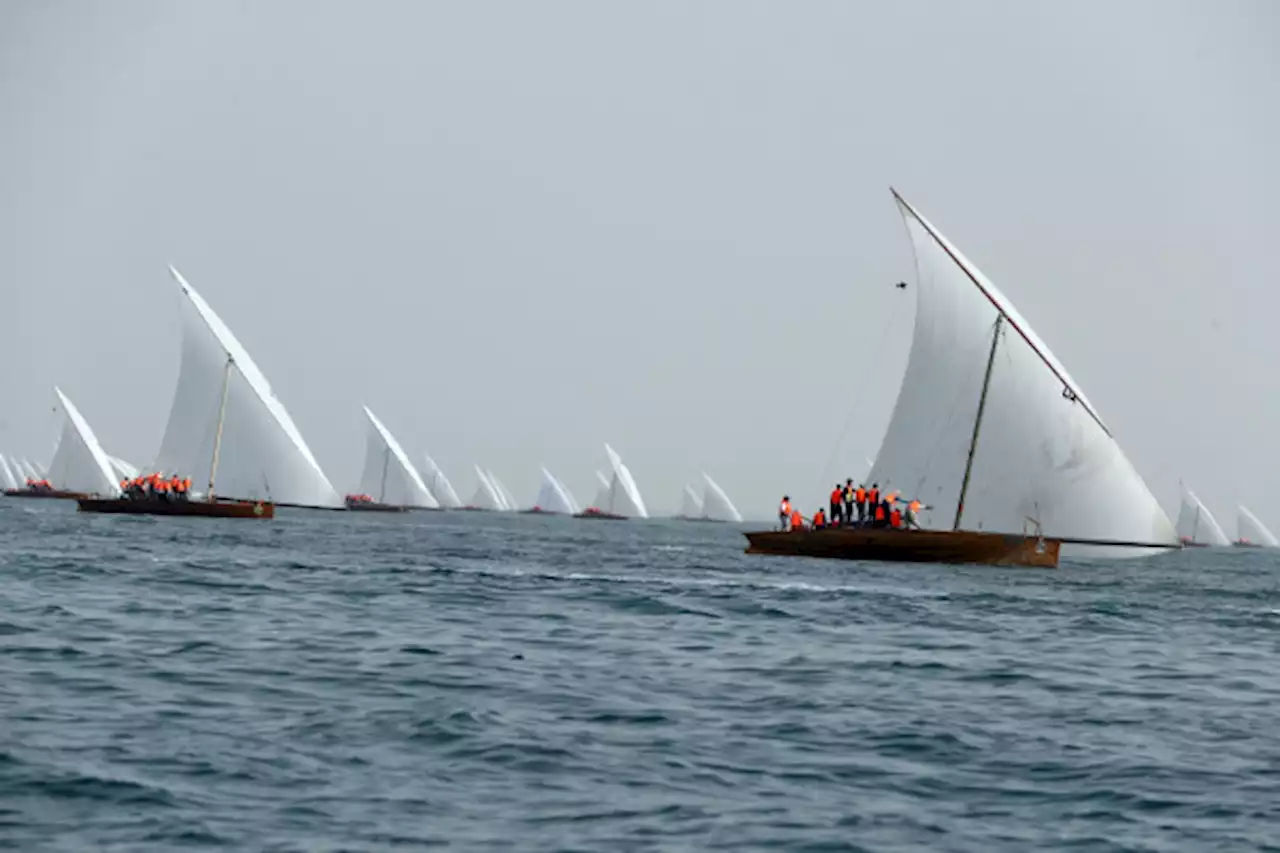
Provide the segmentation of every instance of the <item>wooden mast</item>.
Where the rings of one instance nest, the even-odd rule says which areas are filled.
[[[957,505],[953,529],[959,530],[967,491],[978,440],[1001,330],[1004,319],[1004,313],[998,313],[993,329],[993,337],[985,372],[980,396]]]
[[[228,396],[230,374],[235,361],[229,354],[224,369],[224,374],[219,411],[208,486],[207,501],[211,502],[215,500],[214,494],[215,478],[219,462],[220,450],[224,421],[225,412]]]

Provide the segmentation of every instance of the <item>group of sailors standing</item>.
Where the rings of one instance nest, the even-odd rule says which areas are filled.
[[[918,517],[919,511],[930,508],[917,499],[903,499],[899,491],[880,491],[878,482],[870,486],[855,485],[850,477],[843,485],[837,483],[829,496],[829,516],[820,507],[809,520],[792,505],[789,496],[784,495],[779,507],[780,529],[794,531],[832,527],[866,527],[900,529],[921,529]]]
[[[155,499],[173,501],[184,501],[189,499],[191,484],[190,478],[180,478],[176,475],[166,478],[160,471],[149,474],[121,480],[119,485],[123,496],[130,499]]]
[[[29,491],[38,492],[53,492],[54,488],[48,479],[38,479],[27,477],[25,483],[26,487]]]

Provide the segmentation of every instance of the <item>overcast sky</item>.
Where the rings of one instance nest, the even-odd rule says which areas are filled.
[[[681,485],[708,470],[749,516],[769,516],[782,490],[817,506],[835,475],[859,475],[881,441],[911,341],[912,296],[890,286],[914,275],[911,250],[887,187],[893,184],[1003,289],[1081,384],[1162,503],[1175,515],[1178,479],[1186,479],[1234,533],[1234,502],[1244,501],[1280,530],[1279,334],[1273,318],[1280,303],[1280,4],[1265,0],[1086,2],[374,2],[8,2],[0,3],[0,450],[47,459],[56,433],[51,386],[60,384],[112,452],[144,465],[158,449],[179,365],[178,293],[165,268],[175,263],[234,331],[264,371],[340,492],[357,485],[368,404],[412,453],[429,450],[467,497],[478,461],[531,501],[544,463],[586,502],[607,440],[624,456],[653,510],[674,510]]]

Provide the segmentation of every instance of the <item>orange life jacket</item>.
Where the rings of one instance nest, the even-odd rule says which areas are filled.
[[[795,530],[799,530],[803,528],[803,517],[798,510],[793,510],[790,516],[791,529]]]
[[[842,497],[842,493],[841,489],[837,488],[833,490],[830,496],[830,502],[833,504],[837,504],[841,502]]]
[[[890,525],[895,528],[900,527],[902,522],[902,515],[900,510],[894,509],[890,514]]]
[[[859,503],[865,502],[867,495],[867,490],[860,486],[855,491],[855,501]]]
[[[867,498],[870,503],[874,504],[878,504],[879,494],[879,490],[874,488],[867,491]]]
[[[881,504],[876,504],[875,513],[875,520],[880,521],[884,521],[885,515],[884,506]]]
[[[783,501],[780,505],[779,513],[783,516],[790,517],[792,513],[791,504],[787,501]]]
[[[909,510],[913,513],[918,512],[922,505],[920,501],[916,500],[912,500],[909,504]]]
[[[825,526],[825,514],[822,509],[818,509],[815,513],[812,519],[812,527],[817,528]]]

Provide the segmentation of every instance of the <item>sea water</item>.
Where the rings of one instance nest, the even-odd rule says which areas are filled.
[[[1242,851],[1280,848],[1280,555],[1262,550],[1188,550],[1136,561],[1068,565],[1052,570],[900,566],[744,556],[740,530],[718,524],[590,521],[479,513],[350,514],[281,510],[274,522],[80,516],[72,503],[0,500],[0,847],[19,851],[328,850],[705,851]]]

